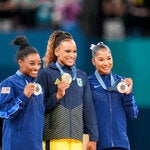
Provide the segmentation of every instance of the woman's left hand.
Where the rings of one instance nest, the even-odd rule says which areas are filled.
[[[125,84],[127,84],[128,88],[125,93],[126,94],[130,94],[132,90],[133,82],[134,81],[130,78],[125,78],[127,79],[124,79]]]
[[[94,141],[89,141],[87,144],[86,150],[96,150],[96,142]]]

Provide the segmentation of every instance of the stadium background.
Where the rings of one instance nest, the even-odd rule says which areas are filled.
[[[82,11],[78,18],[70,18],[74,20],[67,20],[67,18],[61,20],[59,17],[58,12],[52,12],[54,10],[58,10],[51,7],[54,7],[66,0],[38,0],[38,7],[35,8],[35,6],[33,2],[37,0],[0,0],[0,3],[7,1],[14,1],[20,5],[13,7],[13,10],[5,9],[1,4],[0,11],[0,82],[7,77],[14,73],[18,68],[17,62],[15,60],[15,54],[18,47],[12,46],[11,41],[18,35],[25,35],[31,44],[33,46],[39,50],[41,57],[43,57],[46,49],[48,39],[53,30],[60,28],[71,33],[76,41],[78,50],[78,55],[76,63],[77,67],[83,70],[89,74],[93,73],[94,69],[93,65],[91,63],[91,52],[89,48],[91,43],[95,44],[101,40],[111,48],[114,61],[113,71],[121,75],[133,78],[134,82],[134,88],[135,96],[139,109],[139,115],[138,119],[132,121],[128,121],[128,133],[131,145],[131,150],[149,150],[150,144],[150,87],[149,89],[150,81],[150,16],[150,0],[132,0],[137,3],[134,6],[129,4],[130,0],[98,0],[94,1],[88,0],[72,0],[75,1],[81,2]],[[147,17],[136,17],[131,14],[133,12],[128,12],[130,7],[139,8],[143,8],[147,7],[149,14]],[[108,28],[103,29],[103,21],[106,23],[110,23]],[[25,7],[19,3],[24,1],[29,3]],[[126,36],[124,33],[122,27],[126,27]],[[103,6],[109,6],[104,9],[99,9]],[[51,11],[54,16],[49,16],[50,11]],[[123,26],[119,26],[116,23],[122,24],[124,22]],[[108,12],[106,12],[106,8],[110,8]],[[103,1],[106,5],[101,5]],[[43,11],[45,15],[43,19]],[[110,33],[103,31],[108,31],[109,29]],[[80,10],[76,8],[77,12]],[[68,12],[65,14],[72,14]]]

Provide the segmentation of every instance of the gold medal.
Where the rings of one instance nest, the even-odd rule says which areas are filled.
[[[34,94],[37,95],[38,95],[42,93],[42,89],[40,84],[36,83],[35,82],[35,87]]]
[[[125,93],[127,91],[128,87],[128,85],[123,82],[119,82],[117,86],[117,90],[121,93]]]
[[[62,81],[66,81],[69,85],[72,81],[72,78],[70,74],[68,73],[64,73],[61,78],[62,78]]]

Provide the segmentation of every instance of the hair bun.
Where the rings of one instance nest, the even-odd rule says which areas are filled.
[[[14,41],[13,43],[16,45],[20,45],[20,47],[22,47],[29,46],[28,42],[25,36],[18,36]]]
[[[104,45],[104,43],[103,42],[99,42],[99,43],[96,44],[98,45]]]

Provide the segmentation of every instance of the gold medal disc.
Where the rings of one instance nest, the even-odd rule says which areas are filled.
[[[66,81],[69,85],[72,81],[72,78],[70,74],[68,73],[64,73],[61,78],[62,78],[62,81]]]

